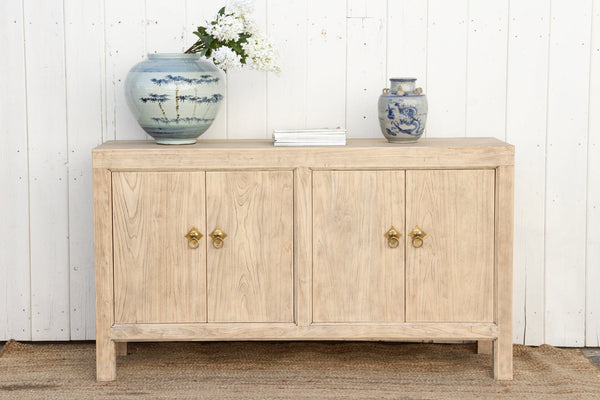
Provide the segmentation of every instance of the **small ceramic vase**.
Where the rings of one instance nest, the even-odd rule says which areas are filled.
[[[175,54],[148,54],[148,59],[133,66],[126,77],[125,88],[128,106],[142,128],[160,144],[191,144],[196,142],[197,138],[211,126],[224,99],[225,81],[223,73],[211,63],[201,59],[198,54],[173,53]]]
[[[424,132],[428,110],[427,99],[420,88],[415,89],[416,78],[390,78],[390,88],[385,88],[379,98],[378,105],[378,114],[380,126],[383,134],[390,143],[405,143],[414,142],[420,138]]]

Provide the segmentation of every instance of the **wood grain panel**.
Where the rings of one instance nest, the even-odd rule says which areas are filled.
[[[64,53],[64,17],[62,0],[51,0],[41,2],[23,1],[25,52],[26,65],[28,158],[29,168],[29,208],[31,300],[31,322],[32,340],[69,340],[70,299],[69,294],[69,254],[68,157],[65,60]]]
[[[294,287],[293,282],[293,188],[294,180],[292,171],[256,171],[252,172],[207,172],[206,179],[207,203],[207,233],[219,227],[227,234],[223,247],[219,249],[213,247],[210,238],[207,248],[208,322],[293,322]]]
[[[294,281],[295,289],[295,322],[300,326],[307,326],[311,324],[312,320],[312,171],[307,168],[296,168],[294,172],[294,255],[295,277]]]
[[[90,200],[92,191],[92,167],[90,161],[90,151],[102,142],[104,118],[104,89],[102,84],[90,85],[104,73],[104,49],[103,1],[90,2],[75,0],[64,0],[66,69],[67,111],[67,128],[69,155],[68,171],[69,179],[69,236],[70,340],[93,340],[95,333],[93,238],[89,233],[93,222],[92,204]]]
[[[507,53],[509,0],[498,0],[494,1],[468,1],[468,34],[467,47],[466,104],[465,116],[466,122],[466,136],[479,136],[483,131],[487,135],[501,139],[505,139],[507,74]]]
[[[587,263],[586,270],[586,336],[585,346],[590,347],[600,347],[600,295],[596,285],[600,280],[600,134],[600,114],[596,112],[590,112],[589,117],[588,144],[588,171],[587,188],[588,192],[587,211],[587,254],[586,259]],[[592,39],[592,47],[590,85],[590,97],[589,110],[600,110],[600,0],[594,0],[593,4]]]
[[[116,323],[199,322],[206,321],[205,247],[206,243],[205,221],[204,172],[172,172],[142,173],[113,173],[115,315]],[[189,248],[185,234],[194,226],[204,235],[197,250]]]
[[[545,231],[551,233],[546,236],[545,247],[545,342],[561,346],[585,346],[586,302],[585,296],[586,278],[586,247],[585,239],[572,231],[583,232],[587,223],[586,207],[587,203],[586,197],[588,165],[587,160],[588,126],[588,113],[597,111],[588,109],[590,89],[591,21],[591,0],[580,1],[573,3],[567,0],[556,0],[551,3],[548,82],[546,152],[546,190]],[[569,84],[564,86],[565,78],[569,79]]]
[[[134,325],[122,324],[111,327],[110,338],[117,342],[124,341],[176,341],[189,340],[196,341],[251,340],[346,340],[350,339],[355,340],[450,340],[458,338],[465,340],[491,340],[497,338],[497,328],[495,324],[426,323],[416,324],[407,323],[391,324],[313,324],[309,326],[299,326],[288,323],[272,323],[268,324],[248,323],[244,324],[230,323],[222,324],[142,324]]]
[[[546,183],[546,151],[548,60],[548,43],[550,32],[550,0],[531,0],[526,2],[511,2],[510,6],[508,54],[506,139],[515,145],[518,150],[515,155],[515,202],[519,205],[515,209],[515,232],[518,232],[518,239],[514,244],[515,251],[514,312],[514,342],[529,345],[539,345],[544,343],[545,295],[544,291],[545,271],[545,205]]]
[[[494,289],[494,195],[495,172],[490,170],[431,170],[427,171],[406,171],[406,233],[410,233],[417,224],[427,235],[421,248],[413,248],[411,239],[407,239],[406,252],[406,321],[411,322],[494,322],[492,293]]]
[[[346,146],[302,147],[274,147],[272,141],[262,140],[252,140],[206,141],[192,145],[166,148],[153,142],[137,141],[126,141],[108,142],[94,150],[93,166],[99,168],[138,170],[201,169],[214,169],[216,165],[221,169],[237,170],[246,168],[259,169],[291,169],[301,167],[316,169],[354,169],[365,166],[372,169],[435,168],[494,168],[500,165],[512,165],[514,161],[514,147],[493,138],[428,138],[407,146],[392,146],[384,139],[349,139]]]
[[[403,234],[404,218],[404,171],[314,171],[313,176],[313,321],[318,322],[404,322],[404,236],[397,248],[390,248],[384,235],[392,225]]]
[[[495,279],[494,297],[495,311],[495,320],[498,326],[498,339],[493,343],[494,375],[495,379],[506,380],[511,380],[513,375],[512,295],[513,289],[513,238],[514,166],[497,168],[495,183]]]
[[[93,178],[94,192],[93,201],[94,223],[95,296],[96,338],[96,374],[98,381],[110,381],[116,378],[116,345],[110,338],[110,328],[115,322],[114,318],[113,245],[112,239],[113,227],[111,195],[112,189],[111,181],[112,175],[108,169],[93,169]]]
[[[124,85],[127,72],[138,62],[146,58],[146,0],[104,0],[105,47],[106,113],[106,125],[104,131],[105,140],[114,139],[145,140],[152,139],[140,126],[133,115],[129,110],[126,101]]]
[[[2,42],[3,60],[0,64],[0,76],[11,78],[0,80],[0,93],[11,94],[0,97],[0,163],[0,185],[2,189],[0,213],[0,243],[4,244],[0,252],[0,276],[4,277],[0,282],[0,341],[7,341],[12,338],[19,340],[31,340],[31,308],[29,242],[29,188],[26,88],[25,58],[23,42],[23,0],[0,1],[0,41]]]
[[[427,63],[427,89],[429,116],[425,134],[429,137],[442,137],[465,136],[466,130],[466,94],[468,38],[467,26],[469,0],[428,0]]]

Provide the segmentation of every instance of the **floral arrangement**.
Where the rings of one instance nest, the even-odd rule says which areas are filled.
[[[255,21],[248,16],[254,11],[253,0],[229,0],[228,4],[219,10],[215,18],[211,21],[199,26],[194,34],[200,38],[184,53],[198,53],[224,71],[233,68],[240,68],[244,66],[253,69],[271,72],[281,72],[277,62],[277,53],[273,44],[259,29]]]

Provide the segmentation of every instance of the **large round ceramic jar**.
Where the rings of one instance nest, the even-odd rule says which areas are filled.
[[[127,74],[125,88],[128,105],[142,128],[160,144],[191,144],[196,142],[197,138],[211,126],[224,99],[225,83],[223,73],[211,63],[202,59],[196,54],[168,54],[149,54],[147,59],[135,65]]]
[[[427,99],[420,88],[415,89],[415,84],[416,78],[390,78],[390,88],[383,89],[383,94],[379,96],[378,107],[378,114],[380,126],[383,134],[390,143],[400,143],[413,142],[419,139],[422,135],[424,131],[428,112]]]

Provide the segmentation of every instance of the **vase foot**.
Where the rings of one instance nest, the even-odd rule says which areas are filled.
[[[197,140],[196,138],[193,138],[189,139],[157,139],[156,142],[157,144],[166,145],[183,145],[194,144],[198,141]]]
[[[388,139],[388,142],[394,144],[412,144],[417,142],[418,140],[419,139],[409,140],[392,140]]]

